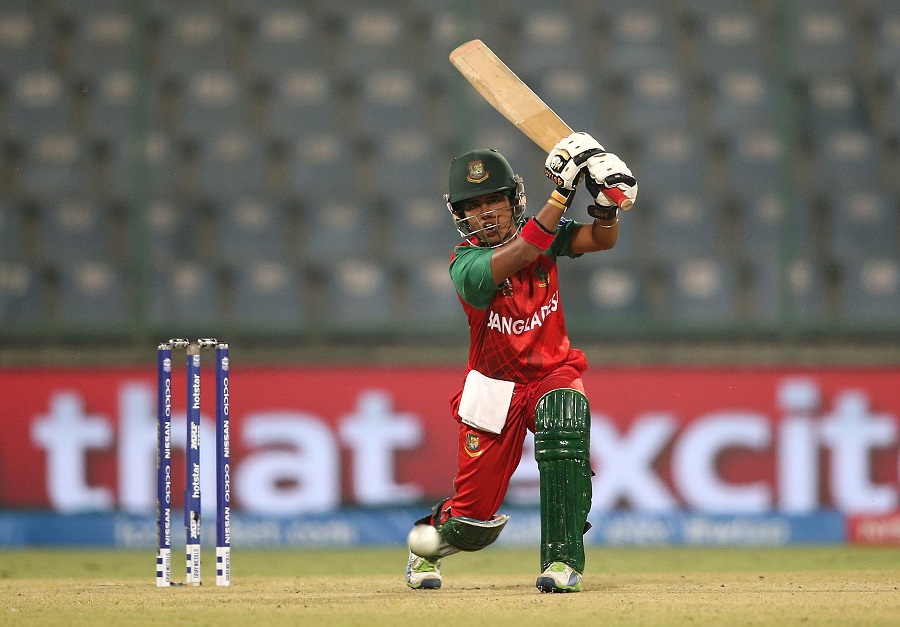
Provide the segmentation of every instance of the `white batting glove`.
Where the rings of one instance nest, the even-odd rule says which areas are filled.
[[[604,153],[588,157],[586,162],[589,175],[586,179],[586,187],[598,206],[609,207],[616,204],[603,193],[604,188],[616,187],[622,191],[630,200],[635,201],[638,191],[638,185],[630,169],[619,157],[612,153]]]
[[[579,181],[582,170],[590,157],[604,152],[604,148],[591,136],[583,132],[574,132],[558,142],[548,154],[545,163],[545,175],[557,185],[558,191],[566,190],[570,192],[574,191]]]

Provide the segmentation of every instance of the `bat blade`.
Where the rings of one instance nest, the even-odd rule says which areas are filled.
[[[476,39],[463,44],[452,51],[449,57],[451,62],[482,96],[493,107],[545,151],[551,151],[558,141],[572,133],[572,129],[481,40]],[[631,209],[632,202],[619,188],[609,188],[603,192],[623,209]]]
[[[550,151],[560,139],[570,134],[572,130],[562,119],[480,40],[476,39],[458,47],[450,55],[450,61],[487,101],[499,112],[544,150]]]

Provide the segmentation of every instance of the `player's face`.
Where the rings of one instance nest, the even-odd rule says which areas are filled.
[[[511,239],[515,233],[515,227],[512,217],[512,209],[510,198],[506,195],[500,192],[481,196],[465,201],[462,208],[472,232],[478,236],[482,243],[488,246],[497,246]]]

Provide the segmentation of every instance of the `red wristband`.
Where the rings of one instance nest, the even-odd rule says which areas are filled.
[[[523,240],[537,247],[542,251],[546,251],[554,241],[556,233],[549,233],[544,229],[531,217],[523,226],[520,233]]]

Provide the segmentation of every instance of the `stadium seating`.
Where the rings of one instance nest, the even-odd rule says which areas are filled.
[[[236,264],[233,269],[233,284],[234,296],[231,303],[230,320],[239,325],[269,324],[279,328],[284,327],[296,331],[297,326],[307,319],[306,304],[306,291],[299,272],[291,265],[276,261],[250,260],[242,264]]]
[[[783,3],[752,0],[637,0],[618,4],[577,0],[492,0],[473,18],[461,5],[437,0],[237,1],[6,0],[0,11],[0,321],[24,325],[31,319],[92,329],[91,322],[207,322],[226,312],[228,322],[250,328],[299,330],[327,321],[336,331],[384,328],[401,319],[424,330],[455,322],[459,313],[442,267],[458,238],[442,200],[450,158],[476,147],[497,147],[524,178],[530,215],[553,188],[543,173],[544,153],[492,108],[447,62],[450,50],[480,36],[576,130],[586,130],[629,163],[641,184],[636,210],[620,213],[620,239],[613,250],[560,263],[561,280],[577,287],[566,293],[567,312],[577,315],[617,314],[674,329],[684,322],[712,327],[753,322],[834,330],[896,329],[899,189],[895,177],[900,129],[900,14],[895,0],[798,0]],[[140,312],[133,306],[166,289],[176,302]],[[587,196],[581,189],[567,217],[587,222]]]
[[[736,321],[739,314],[739,298],[737,269],[735,265],[719,261],[710,257],[699,257],[666,266],[666,294],[669,310],[676,321],[691,323],[700,322],[728,324]]]
[[[214,271],[207,265],[193,261],[183,261],[172,263],[154,263],[149,280],[152,296],[148,304],[149,319],[156,324],[169,326],[177,324],[186,325],[209,323],[223,318],[223,300],[221,296],[223,291]]]
[[[398,307],[398,300],[390,274],[386,267],[368,260],[351,257],[338,257],[339,261],[331,266],[323,276],[326,282],[323,289],[319,322],[331,328],[344,328],[358,331],[383,329],[397,323],[396,319],[403,319]]]
[[[99,331],[104,330],[103,325],[116,324],[120,325],[133,314],[123,272],[119,267],[104,261],[82,261],[64,265],[58,268],[59,286],[58,308],[56,314],[56,321],[65,325],[81,324]]]
[[[60,267],[82,261],[107,261],[113,258],[112,249],[113,243],[111,233],[112,222],[111,214],[102,207],[90,200],[62,199],[53,204],[39,205],[38,228],[38,247],[40,259],[45,263]]]
[[[35,268],[22,262],[6,261],[0,261],[0,319],[8,323],[12,323],[40,325],[47,322],[47,310],[42,287],[41,276]]]
[[[840,304],[841,311],[851,322],[895,322],[900,308],[900,265],[895,255],[891,257],[881,257],[869,256],[855,259],[852,263],[845,264],[841,267],[843,281]]]

